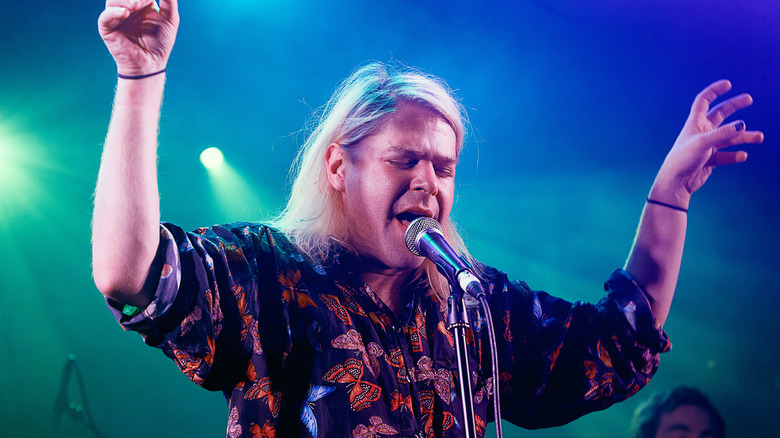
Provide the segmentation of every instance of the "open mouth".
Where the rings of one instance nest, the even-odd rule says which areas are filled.
[[[414,212],[410,211],[406,211],[398,214],[396,218],[404,227],[408,227],[409,223],[416,219],[420,217],[428,217],[428,215]]]

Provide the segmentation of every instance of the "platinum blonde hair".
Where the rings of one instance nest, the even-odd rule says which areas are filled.
[[[323,261],[335,243],[346,247],[348,231],[345,225],[345,212],[337,192],[330,184],[326,175],[325,153],[330,143],[339,143],[349,159],[354,160],[359,153],[361,140],[377,132],[402,103],[421,105],[438,113],[452,128],[456,135],[456,153],[459,154],[463,146],[467,116],[464,108],[454,97],[452,91],[443,80],[415,69],[375,62],[357,69],[339,85],[330,99],[323,107],[314,128],[299,151],[291,167],[292,188],[286,207],[270,224],[291,237],[300,249],[316,261]],[[425,260],[418,275],[427,274],[432,288],[442,300],[449,296],[447,281],[430,261]],[[442,225],[445,236],[454,249],[472,261],[463,241],[451,220],[447,219]]]

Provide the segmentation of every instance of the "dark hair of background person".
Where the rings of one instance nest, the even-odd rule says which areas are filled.
[[[681,406],[696,406],[708,413],[710,417],[715,430],[715,438],[725,438],[725,424],[724,419],[705,394],[690,386],[681,385],[667,391],[654,394],[637,408],[632,419],[631,438],[654,438],[660,423],[662,415],[673,411]]]

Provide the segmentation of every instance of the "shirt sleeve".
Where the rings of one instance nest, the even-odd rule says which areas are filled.
[[[125,330],[142,332],[151,330],[160,315],[165,315],[169,313],[176,297],[181,280],[181,268],[176,244],[170,230],[161,224],[160,229],[160,242],[146,282],[146,286],[155,290],[152,302],[144,308],[126,305],[110,298],[106,299],[109,308],[114,316]]]
[[[670,350],[671,344],[655,320],[645,294],[627,272],[617,269],[605,283],[606,295],[596,305],[580,302],[572,303],[532,289],[522,282],[509,282],[502,272],[492,271],[495,280],[490,285],[490,303],[495,321],[500,373],[500,386],[503,418],[519,426],[532,429],[562,425],[590,412],[604,409],[631,396],[647,384],[657,369],[660,353]]]
[[[246,376],[249,361],[253,354],[262,352],[263,348],[256,334],[258,325],[258,283],[262,281],[264,297],[270,304],[266,307],[276,309],[274,304],[282,301],[270,296],[277,292],[273,240],[267,228],[251,223],[243,223],[199,229],[189,233],[170,223],[162,223],[158,251],[150,271],[148,283],[155,290],[152,302],[144,309],[137,309],[108,299],[108,304],[115,317],[125,329],[140,332],[146,344],[159,348],[178,365],[184,374],[194,382],[209,390],[228,390]],[[271,327],[286,327],[285,321],[277,321],[269,319],[268,324],[262,332],[269,336],[284,337],[283,329],[275,330]],[[258,263],[268,268],[258,273]],[[280,311],[275,315],[285,315]]]

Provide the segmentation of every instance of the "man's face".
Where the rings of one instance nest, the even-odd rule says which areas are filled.
[[[341,195],[345,208],[348,227],[348,242],[361,254],[366,269],[377,272],[405,271],[419,267],[423,260],[410,252],[405,245],[404,234],[410,221],[419,216],[431,217],[442,223],[448,221],[453,202],[455,173],[457,161],[455,132],[447,122],[434,112],[416,104],[402,104],[378,132],[362,140],[358,146],[357,158],[353,161],[344,158],[344,187]]]
[[[712,438],[716,436],[715,427],[708,413],[699,407],[691,405],[684,405],[662,415],[658,429],[656,433],[656,438]]]

